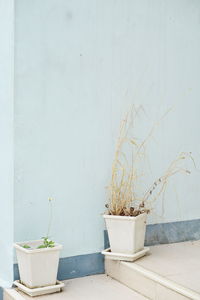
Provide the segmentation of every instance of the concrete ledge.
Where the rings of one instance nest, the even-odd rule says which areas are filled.
[[[134,262],[115,261],[108,259],[105,260],[105,264],[106,274],[119,281],[139,293],[152,300],[185,300],[187,299],[200,300],[200,271],[199,267],[200,247],[200,241],[193,242],[188,242],[154,246],[151,247],[151,254],[144,257]]]
[[[144,268],[133,263],[121,262],[114,261],[106,259],[106,274],[124,284],[130,288],[152,300],[158,299],[160,300],[164,299],[177,300],[185,300],[187,299],[200,300],[200,295],[191,290],[188,289],[180,285],[157,274],[147,270]]]
[[[52,300],[81,300],[85,299],[102,300],[120,300],[124,299],[129,300],[147,300],[146,298],[123,285],[107,276],[104,274],[96,275],[79,278],[64,281],[65,285],[64,289],[61,293],[57,293],[46,295],[31,297],[15,289],[7,289],[4,296],[5,296],[4,300],[41,300],[45,299]]]
[[[4,292],[4,299],[2,300],[24,300],[24,297],[21,296],[17,291],[18,290],[12,289],[5,289]]]

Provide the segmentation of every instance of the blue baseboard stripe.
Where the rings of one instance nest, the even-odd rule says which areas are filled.
[[[193,240],[200,240],[200,218],[195,220],[182,221],[167,223],[148,225],[147,228],[145,242],[146,245],[148,246],[159,244],[165,244],[181,242]]]
[[[4,288],[0,287],[0,300],[3,300],[3,289]]]
[[[61,258],[60,260],[58,274],[58,279],[61,280],[75,278],[80,277],[97,274],[101,274],[104,273],[104,258],[102,254],[100,253],[94,253],[92,254],[82,255],[64,258]]]

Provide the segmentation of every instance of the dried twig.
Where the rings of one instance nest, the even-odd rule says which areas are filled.
[[[194,163],[191,153],[182,153],[173,161],[171,163],[164,174],[155,181],[152,185],[144,194],[140,199],[135,192],[135,187],[138,177],[139,177],[137,167],[138,162],[143,158],[146,145],[153,135],[154,131],[158,126],[163,118],[156,123],[150,131],[146,138],[140,143],[137,142],[135,138],[129,136],[130,129],[134,127],[134,123],[135,119],[143,108],[141,106],[136,109],[134,105],[122,121],[120,126],[119,135],[117,142],[115,154],[112,166],[112,173],[111,182],[108,187],[109,195],[109,204],[106,205],[109,214],[116,215],[123,215],[136,216],[144,212],[149,212],[152,205],[165,191],[169,178],[174,175],[181,172],[189,174],[191,172],[181,166],[182,161],[189,157]],[[128,154],[122,150],[125,144],[128,149]]]

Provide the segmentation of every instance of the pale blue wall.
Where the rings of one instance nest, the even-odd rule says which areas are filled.
[[[152,178],[159,176],[179,151],[192,151],[198,165],[200,155],[199,134],[200,90],[199,86],[200,70],[200,24],[199,20],[200,8],[199,1],[177,0],[171,1],[127,0],[123,1],[109,0],[70,0],[16,0],[15,77],[15,240],[23,240],[39,238],[46,233],[48,218],[48,208],[47,197],[55,197],[53,222],[51,234],[56,240],[64,245],[63,257],[100,251],[103,246],[103,222],[101,217],[106,199],[105,187],[108,182],[116,134],[121,117],[131,103],[142,104],[146,111],[147,117],[142,116],[139,122],[137,136],[145,135],[151,125],[170,107],[174,108],[157,130],[155,142],[151,144],[149,150],[152,168]],[[194,172],[189,178],[180,177],[174,180],[169,188],[167,196],[164,221],[195,219],[200,217],[200,189],[198,172]],[[150,222],[162,221],[154,216]]]
[[[13,279],[13,251],[12,246],[14,237],[13,236],[13,215],[14,193],[13,189],[14,175],[14,158],[13,135],[14,124],[13,119],[14,115],[13,111],[14,99],[13,95],[14,89],[14,48],[13,50],[14,42],[14,31],[13,33],[14,25],[14,0],[0,0],[0,201],[1,205],[0,212],[0,286],[11,286]]]

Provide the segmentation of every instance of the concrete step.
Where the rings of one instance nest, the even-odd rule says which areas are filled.
[[[33,298],[24,294],[16,289],[9,289],[5,290],[4,295],[4,300],[28,300],[32,299],[39,300],[113,300],[144,300],[148,299],[123,285],[117,281],[105,275],[95,275],[91,276],[69,280],[65,280],[65,287],[63,292],[49,295],[40,296]]]
[[[200,241],[196,241],[192,242],[187,242],[172,244],[154,246],[150,247],[150,254],[134,262],[123,262],[106,259],[105,263],[106,273],[108,275],[148,298],[154,300],[185,300],[187,299],[200,300]]]

